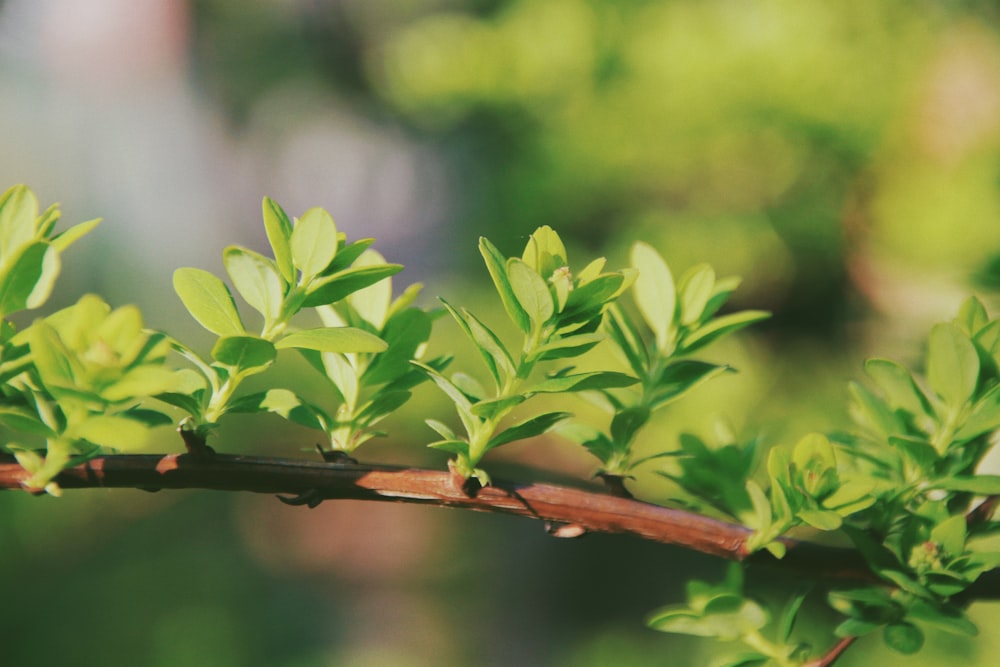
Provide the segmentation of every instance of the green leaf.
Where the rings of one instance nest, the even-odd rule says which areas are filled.
[[[507,273],[507,263],[505,258],[493,244],[484,237],[480,237],[479,248],[495,287],[501,299],[503,305],[509,317],[522,332],[529,333],[531,329],[530,319],[516,297]]]
[[[148,428],[140,422],[120,416],[112,415],[95,415],[87,418],[74,432],[75,437],[82,439],[99,446],[123,450],[140,448],[145,442],[148,436]]]
[[[477,402],[472,407],[472,413],[478,417],[485,419],[493,419],[499,415],[505,413],[514,407],[524,402],[527,398],[522,395],[516,395],[508,397]]]
[[[691,360],[680,360],[667,366],[656,380],[653,389],[653,402],[651,406],[655,409],[661,407],[679,398],[707,381],[724,373],[734,371],[731,367]]]
[[[411,372],[413,368],[408,362],[412,359],[418,358],[420,350],[430,337],[432,326],[430,314],[413,307],[391,315],[382,332],[382,338],[388,346],[386,350],[376,356],[364,372],[363,379],[365,384],[372,386],[397,380]]]
[[[615,273],[602,275],[584,285],[578,287],[569,293],[563,312],[559,316],[559,331],[577,330],[580,324],[584,323],[600,315],[605,304],[618,295],[627,282],[624,273]]]
[[[284,294],[284,283],[273,261],[255,252],[236,246],[230,246],[224,250],[223,259],[226,270],[236,289],[247,303],[264,316],[266,329],[278,321]]]
[[[6,264],[9,258],[13,256],[36,237],[36,231],[35,222],[38,215],[38,202],[34,193],[24,185],[15,185],[4,192],[0,197],[0,263]]]
[[[467,442],[460,440],[442,440],[433,442],[427,445],[428,448],[438,449],[452,454],[469,456],[469,445]]]
[[[634,245],[631,252],[631,264],[640,272],[634,284],[634,298],[642,316],[655,335],[657,349],[664,353],[668,353],[672,347],[676,333],[676,293],[673,278],[669,268],[660,255],[650,245],[640,242]]]
[[[921,622],[935,629],[961,636],[971,637],[978,635],[978,629],[974,623],[968,619],[961,610],[952,606],[918,599],[913,601],[907,610],[907,618]]]
[[[308,288],[306,298],[303,303],[303,307],[314,307],[331,304],[341,300],[352,294],[372,285],[401,271],[404,266],[397,264],[383,264],[348,268],[343,270],[313,281]]]
[[[26,330],[35,366],[43,383],[51,391],[57,388],[71,388],[76,386],[76,378],[83,375],[83,370],[75,360],[53,327],[45,321],[37,321]]]
[[[141,365],[126,371],[119,380],[101,390],[100,394],[103,399],[111,403],[135,400],[177,390],[183,377],[177,375],[176,371],[163,366]]]
[[[48,243],[38,242],[25,246],[4,264],[4,269],[0,274],[0,316],[6,316],[17,311],[42,305],[49,295],[59,272],[60,264],[58,254]]]
[[[965,551],[966,533],[966,518],[962,515],[954,515],[936,525],[931,531],[930,539],[941,546],[945,553],[953,557],[957,557]]]
[[[241,372],[253,370],[262,370],[270,365],[276,358],[275,344],[261,338],[252,336],[226,336],[220,338],[213,347],[212,356],[217,362],[234,368]]]
[[[687,354],[707,345],[724,336],[770,317],[770,313],[765,311],[747,310],[715,318],[686,336],[682,343],[683,352]]]
[[[555,308],[552,295],[547,284],[544,279],[524,262],[516,258],[512,258],[507,261],[506,271],[514,294],[518,302],[535,327],[539,327],[549,320],[555,312]]]
[[[502,386],[504,379],[513,376],[516,372],[513,361],[509,353],[496,334],[464,308],[459,310],[443,299],[441,300],[445,307],[463,331],[476,347],[495,382],[498,387]]]
[[[678,292],[680,296],[680,323],[686,326],[698,322],[713,292],[715,281],[715,272],[709,264],[699,264],[688,271],[681,279],[678,286]]]
[[[862,426],[866,427],[883,437],[887,437],[904,433],[905,429],[903,424],[893,411],[867,388],[856,382],[850,382],[847,387],[852,400],[849,407],[852,417]]]
[[[608,315],[605,319],[605,326],[611,338],[621,352],[629,366],[637,376],[642,377],[646,375],[649,364],[645,346],[640,335],[631,320],[618,305],[614,304],[608,310]]]
[[[443,438],[447,440],[457,440],[456,434],[446,425],[438,420],[430,419],[426,419],[425,423]]]
[[[924,641],[923,633],[914,624],[903,622],[887,625],[884,631],[883,636],[886,645],[900,653],[908,655],[916,653],[922,648]]]
[[[262,204],[263,218],[267,237],[272,249],[277,267],[286,283],[295,284],[295,273],[290,244],[292,233],[292,225],[285,211],[272,199],[265,197]]]
[[[637,383],[636,378],[617,372],[589,372],[584,373],[564,375],[550,378],[525,390],[527,394],[546,393],[556,393],[625,387]]]
[[[1000,495],[1000,475],[976,475],[969,477],[955,476],[936,479],[930,482],[930,488],[967,493],[972,493],[978,495]]]
[[[245,333],[245,328],[239,315],[232,295],[228,288],[219,278],[207,271],[194,268],[182,268],[175,271],[173,278],[174,289],[189,312],[200,325],[218,336],[237,335]]]
[[[627,447],[631,443],[635,436],[647,423],[651,414],[649,409],[642,406],[633,406],[616,413],[611,423],[610,430],[613,441],[620,446]]]
[[[290,247],[294,266],[302,273],[304,282],[319,274],[333,261],[338,245],[338,234],[336,226],[330,214],[322,208],[310,208],[296,223],[290,238]]]
[[[942,323],[934,326],[930,334],[927,358],[927,378],[930,385],[950,407],[956,408],[962,405],[974,395],[978,381],[979,371],[979,359],[975,348],[970,339],[953,323]]]
[[[893,361],[885,359],[868,359],[865,364],[865,370],[882,391],[892,407],[902,409],[914,415],[932,415],[933,411],[924,393],[920,390],[909,371],[901,365]]]
[[[964,440],[971,439],[977,436],[1000,428],[1000,385],[996,385],[984,394],[975,404],[971,412],[955,435],[956,440]]]
[[[534,437],[548,431],[561,421],[571,416],[569,412],[551,412],[542,414],[510,427],[493,436],[487,444],[487,450],[518,440]]]
[[[558,234],[548,226],[541,226],[531,234],[522,256],[523,261],[531,268],[546,279],[550,278],[555,271],[568,265],[565,247]]]
[[[831,531],[839,529],[842,524],[842,517],[835,512],[819,510],[806,509],[802,509],[796,515],[805,523],[819,530],[826,531]]]
[[[309,428],[326,431],[330,421],[328,416],[320,409],[308,403],[289,390],[279,388],[242,397],[232,402],[229,407],[229,412],[247,413],[260,412],[269,412],[280,416],[287,420]]]
[[[347,296],[348,301],[361,318],[370,324],[378,331],[385,326],[389,315],[392,302],[392,280],[385,279]],[[354,267],[371,266],[381,266],[386,264],[385,258],[375,250],[367,250],[355,261]]]
[[[73,226],[57,235],[51,239],[51,246],[61,253],[78,240],[96,227],[102,221],[99,219],[93,219]]]
[[[277,340],[274,346],[278,349],[296,348],[314,350],[324,352],[353,353],[370,353],[381,352],[387,349],[387,344],[379,337],[360,329],[348,327],[327,328],[323,327],[290,333]]]
[[[963,303],[960,308],[957,316],[953,322],[963,330],[963,332],[971,338],[975,336],[989,321],[989,317],[985,307],[981,301],[974,296],[970,296]]]
[[[0,405],[0,422],[4,427],[27,433],[29,433],[46,437],[51,437],[55,435],[54,431],[48,426],[34,413],[26,408],[19,406],[14,406]]]

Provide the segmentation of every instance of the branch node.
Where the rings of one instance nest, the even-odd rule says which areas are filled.
[[[178,429],[189,455],[194,459],[198,461],[205,461],[210,460],[214,457],[216,453],[213,448],[207,445],[205,436],[196,429],[192,429],[183,423]]]
[[[454,460],[448,460],[448,466],[450,477],[450,483],[454,489],[469,498],[475,498],[478,493],[483,487],[479,479],[474,477],[466,477],[457,470]]]
[[[329,463],[343,465],[358,465],[359,461],[342,450],[324,450],[321,445],[317,444],[316,448],[324,462]]]
[[[630,499],[634,499],[633,494],[626,488],[624,484],[626,477],[621,475],[603,472],[600,472],[595,476],[600,478],[611,494],[615,496]]]

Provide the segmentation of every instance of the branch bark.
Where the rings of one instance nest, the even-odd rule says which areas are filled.
[[[297,504],[314,504],[322,500],[348,499],[415,503],[516,515],[543,521],[554,536],[571,537],[587,533],[628,534],[645,540],[675,545],[722,558],[765,563],[818,578],[860,582],[876,580],[857,551],[786,539],[788,554],[779,562],[765,552],[749,555],[746,544],[751,532],[747,528],[682,510],[673,509],[597,491],[538,483],[519,484],[495,479],[492,485],[470,493],[456,476],[448,472],[390,466],[218,454],[207,458],[181,454],[103,456],[63,471],[55,480],[64,489],[102,488],[167,489],[205,489],[291,495]],[[30,475],[9,455],[0,455],[0,489],[34,491],[25,487]],[[963,594],[969,599],[1000,598],[1000,578],[989,573]]]

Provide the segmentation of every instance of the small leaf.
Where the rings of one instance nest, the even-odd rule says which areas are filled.
[[[617,372],[590,372],[566,375],[550,378],[527,389],[525,393],[556,393],[625,387],[637,383],[636,378]]]
[[[529,333],[531,328],[529,317],[515,295],[507,271],[507,264],[506,260],[496,247],[485,237],[481,237],[479,243],[479,249],[504,307],[510,318],[522,332]]]
[[[273,252],[276,264],[282,276],[287,284],[295,284],[295,275],[290,243],[292,232],[292,225],[285,211],[272,199],[265,197],[262,204],[262,212],[267,237]]]
[[[510,427],[493,436],[487,444],[487,450],[518,440],[534,437],[548,431],[561,421],[571,416],[569,412],[549,412],[532,418]]]
[[[885,359],[868,359],[865,364],[865,370],[878,386],[894,408],[900,408],[914,415],[932,415],[933,411],[925,395],[918,387],[909,371],[901,365],[893,361]]]
[[[228,288],[219,278],[207,271],[194,268],[182,268],[175,271],[173,278],[174,289],[189,312],[203,327],[219,336],[238,335],[245,333],[245,328],[239,315],[232,295]]]
[[[309,428],[326,431],[329,420],[328,416],[320,409],[308,403],[289,390],[279,388],[239,398],[231,403],[228,411],[240,413],[269,412],[280,416],[287,420]]]
[[[540,327],[552,317],[555,308],[552,295],[546,282],[542,277],[524,262],[516,258],[512,258],[507,261],[506,271],[514,294],[518,302],[535,327]]]
[[[648,244],[640,242],[633,246],[631,254],[632,266],[638,270],[639,274],[634,285],[634,297],[641,314],[655,335],[657,349],[664,353],[669,353],[675,336],[676,298],[675,286],[669,267],[659,254]]]
[[[927,358],[927,378],[930,385],[950,407],[957,408],[970,399],[976,390],[980,368],[978,355],[970,339],[953,323],[943,323],[933,326],[930,337]]]
[[[284,293],[284,283],[273,261],[268,259],[257,253],[237,246],[230,246],[224,251],[223,259],[226,270],[238,292],[248,304],[263,315],[265,320],[265,327],[269,327],[276,322],[280,314]]]
[[[680,323],[685,326],[698,322],[713,292],[715,281],[715,272],[709,264],[699,264],[688,271],[681,279],[678,286],[678,291],[680,295]]]
[[[933,480],[930,484],[930,488],[983,495],[1000,495],[1000,475],[977,475],[969,477],[954,476]]]
[[[0,197],[0,261],[4,264],[35,237],[35,222],[38,215],[38,201],[34,193],[24,185],[15,185],[4,192]]]
[[[711,320],[684,338],[682,348],[685,354],[690,353],[715,341],[723,336],[770,317],[770,313],[765,311],[749,310],[730,314]]]
[[[963,332],[971,338],[975,336],[989,321],[989,317],[985,307],[981,301],[974,296],[970,296],[963,303],[960,308],[957,316],[953,322],[963,330]]]
[[[38,415],[23,407],[19,406],[14,406],[0,405],[0,423],[5,427],[19,431],[47,437],[51,437],[55,435],[54,431],[41,420]]]
[[[5,267],[0,274],[0,316],[7,316],[17,311],[40,306],[48,297],[58,275],[60,265],[58,254],[47,242],[37,242],[23,247],[18,253],[4,263]]]
[[[338,244],[337,228],[330,214],[322,208],[311,208],[298,220],[291,234],[290,247],[294,266],[302,273],[304,282],[319,274],[332,262],[336,253]]]
[[[655,381],[653,392],[653,408],[659,408],[679,398],[711,379],[724,373],[734,371],[731,367],[691,360],[681,360],[670,364]]]
[[[971,439],[977,436],[1000,428],[1000,385],[996,385],[984,394],[975,404],[971,412],[955,436],[956,440],[964,440]]]
[[[443,438],[447,440],[457,440],[457,436],[448,426],[441,422],[433,419],[426,419],[425,423]]]
[[[95,228],[101,221],[100,219],[93,219],[73,226],[61,233],[55,236],[51,240],[51,245],[58,251],[62,252],[75,242]]]
[[[144,444],[148,436],[148,428],[140,422],[120,416],[110,415],[94,415],[86,419],[75,431],[74,436],[100,446],[123,450],[139,448]]]
[[[383,264],[348,268],[315,280],[310,285],[307,291],[307,295],[303,303],[303,307],[314,307],[332,304],[345,298],[351,294],[370,286],[395,274],[402,270],[404,266],[397,264]]]
[[[910,623],[903,622],[887,625],[884,631],[883,636],[886,645],[900,653],[907,655],[916,653],[922,648],[924,641],[923,633],[914,625]]]
[[[472,406],[472,413],[477,416],[483,419],[493,419],[525,401],[526,397],[522,395],[509,396],[510,397],[481,401]]]
[[[348,327],[327,328],[325,327],[294,332],[286,335],[275,342],[276,349],[299,348],[325,352],[354,353],[370,353],[381,352],[387,349],[387,344],[379,337],[360,329]]]
[[[348,301],[361,318],[373,326],[376,331],[381,331],[386,324],[392,302],[392,282],[389,278],[377,282],[361,290],[354,292],[347,297]],[[353,267],[374,266],[381,266],[386,265],[385,258],[375,250],[367,250],[358,258]]]
[[[226,336],[219,339],[214,346],[212,352],[212,357],[220,363],[237,369],[241,372],[253,370],[261,370],[269,366],[276,359],[276,352],[275,345],[268,341],[258,337],[250,336]]]
[[[650,410],[642,406],[635,406],[616,413],[611,423],[610,430],[613,440],[618,446],[626,447],[631,443],[635,436],[646,424],[650,417]]]
[[[433,442],[427,445],[428,448],[438,449],[452,454],[469,456],[469,446],[467,442],[459,440],[442,440],[440,441]]]

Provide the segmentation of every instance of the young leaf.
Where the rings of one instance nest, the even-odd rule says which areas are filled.
[[[140,422],[120,416],[112,415],[94,415],[87,418],[75,431],[76,437],[100,446],[118,449],[133,449],[141,447],[145,442],[148,435],[148,428]]]
[[[683,341],[682,345],[684,353],[688,354],[713,342],[723,336],[770,317],[770,313],[763,311],[750,310],[734,313],[713,319],[689,334]]]
[[[370,324],[377,330],[381,330],[386,325],[392,300],[392,280],[385,279],[347,296],[348,301],[361,318]],[[385,258],[375,250],[366,250],[354,264],[355,267],[372,266],[381,266],[386,264]]]
[[[518,440],[530,438],[544,433],[552,428],[561,421],[571,416],[569,412],[552,412],[542,414],[510,427],[493,436],[487,444],[487,450]]]
[[[521,307],[528,316],[534,326],[539,327],[546,322],[554,314],[554,302],[550,291],[544,279],[524,262],[516,258],[512,258],[507,261],[506,271],[514,294]]]
[[[525,390],[526,393],[534,394],[539,393],[560,393],[565,392],[616,388],[629,386],[637,382],[636,378],[621,373],[597,371],[593,372],[565,375],[550,378]]]
[[[194,268],[182,268],[175,271],[173,278],[174,289],[189,312],[200,325],[218,336],[239,335],[245,333],[245,329],[236,307],[233,297],[227,286],[218,278],[209,272]]]
[[[236,246],[230,246],[224,251],[223,258],[225,267],[236,289],[247,303],[265,317],[265,329],[277,321],[281,309],[284,293],[284,283],[273,261],[255,252]]]
[[[306,281],[322,272],[333,260],[337,250],[338,242],[337,230],[334,221],[328,212],[320,208],[311,208],[298,220],[291,234],[290,247],[294,266],[301,272]]]
[[[932,409],[925,395],[918,387],[909,371],[901,365],[893,361],[885,359],[868,359],[865,364],[865,370],[883,392],[893,408],[900,408],[914,415],[933,415]]]
[[[380,338],[363,330],[351,327],[339,327],[335,328],[319,328],[300,331],[288,334],[279,339],[275,344],[276,349],[299,348],[325,352],[354,353],[372,353],[384,351],[387,347],[386,343]]]
[[[961,427],[955,437],[959,441],[973,438],[977,436],[1000,428],[1000,385],[996,385],[986,392],[974,406],[971,413]]]
[[[980,369],[978,355],[970,339],[953,323],[942,323],[934,326],[931,331],[927,356],[927,379],[931,386],[951,408],[957,408],[972,397],[976,389]]]
[[[285,211],[272,199],[265,197],[262,204],[262,211],[266,234],[274,255],[276,264],[286,283],[295,284],[295,274],[290,245],[290,241],[292,233],[292,225]]]
[[[48,298],[59,272],[60,264],[58,253],[47,242],[36,242],[26,246],[9,261],[0,275],[0,316],[5,316],[20,310],[39,307]]]
[[[268,341],[258,337],[250,336],[226,336],[219,339],[213,347],[212,357],[220,363],[244,371],[262,369],[270,365],[276,357],[275,345]]]
[[[51,244],[57,251],[62,252],[79,239],[88,233],[98,225],[102,221],[99,219],[93,219],[73,226],[51,238]]]
[[[307,296],[303,303],[303,307],[314,307],[331,304],[341,300],[353,293],[372,285],[401,271],[404,266],[397,264],[376,265],[348,268],[313,281],[307,291]]]
[[[642,316],[655,335],[657,349],[665,353],[670,351],[676,331],[676,293],[673,278],[669,268],[660,255],[650,245],[640,242],[633,246],[631,254],[631,264],[640,272],[634,284],[634,298]]]
[[[24,185],[15,185],[4,192],[0,197],[0,262],[4,263],[35,237],[35,221],[38,214],[38,202],[34,193]]]
[[[476,347],[498,387],[503,383],[504,378],[513,376],[516,372],[511,356],[495,333],[465,309],[456,309],[444,299],[440,299],[446,308]]]
[[[918,652],[922,648],[924,641],[923,633],[914,624],[903,622],[887,625],[883,635],[886,645],[900,653],[908,655]]]
[[[510,318],[522,332],[529,333],[531,328],[530,319],[515,295],[507,271],[507,264],[506,260],[496,247],[485,237],[481,237],[479,244],[480,251],[504,307]]]
[[[681,279],[678,286],[678,291],[680,295],[680,323],[686,326],[698,322],[712,294],[715,283],[715,272],[709,264],[700,264],[689,270]]]

